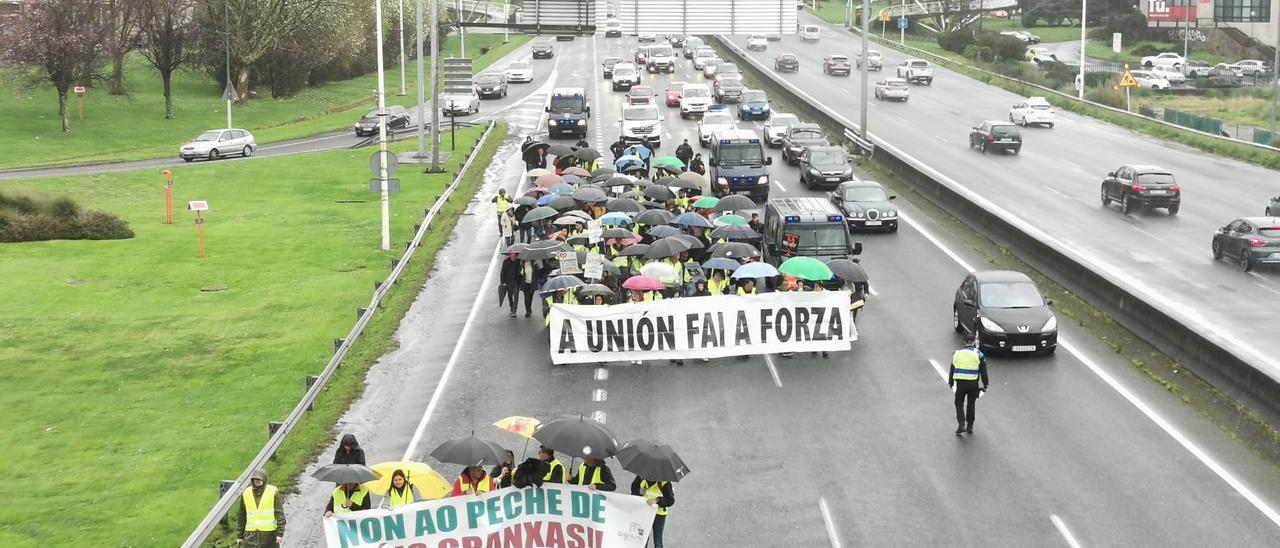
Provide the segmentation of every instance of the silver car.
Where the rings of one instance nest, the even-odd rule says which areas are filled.
[[[909,88],[905,79],[901,78],[889,78],[875,83],[874,96],[881,101],[888,100],[892,100],[906,102],[909,97]]]
[[[795,114],[774,112],[766,123],[763,129],[764,137],[767,145],[771,147],[776,147],[780,146],[788,128],[791,124],[800,123],[798,118]]]
[[[248,158],[257,147],[256,141],[252,134],[244,129],[232,129],[210,130],[201,134],[192,141],[180,147],[179,155],[183,160],[190,162],[197,158],[206,158],[213,160],[226,156],[237,154]]]

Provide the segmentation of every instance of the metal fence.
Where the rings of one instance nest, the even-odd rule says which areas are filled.
[[[1163,108],[1163,118],[1165,121],[1204,132],[1217,134],[1221,134],[1223,127],[1223,121],[1218,119],[1167,108]]]
[[[196,548],[204,543],[240,498],[240,494],[247,485],[249,476],[254,469],[263,467],[274,455],[289,434],[309,410],[371,320],[389,291],[401,275],[429,230],[433,221],[470,168],[497,123],[490,121],[460,169],[431,207],[425,211],[423,219],[400,259],[392,259],[392,270],[385,280],[377,284],[368,307],[358,309],[358,320],[346,337],[335,341],[335,353],[323,370],[309,385],[305,394],[286,419],[282,422],[269,424],[270,435],[267,442],[234,482],[223,482],[220,498],[182,545],[185,548]]]

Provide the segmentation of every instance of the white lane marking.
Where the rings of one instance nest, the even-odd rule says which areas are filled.
[[[601,410],[597,410],[592,413],[590,418],[602,424],[607,424],[607,416],[605,412]]]
[[[594,389],[592,395],[592,400],[596,402],[602,402],[607,400],[607,390],[602,388]]]
[[[786,187],[781,184],[778,179],[779,178],[773,178],[773,183],[783,192],[787,192],[787,191]]]
[[[833,548],[843,548],[829,508],[825,498],[819,498],[819,507],[829,539],[830,543]]]
[[[932,137],[937,140],[944,143],[949,143],[950,141],[951,140],[945,138],[939,134],[934,133],[936,134],[932,134]]]
[[[779,388],[783,387],[776,367],[771,357],[769,354],[765,354],[765,363],[772,377],[774,384]]]
[[[1081,548],[1081,545],[1075,538],[1061,518],[1056,515],[1050,515],[1050,520],[1061,535],[1070,548]]]
[[[1280,527],[1280,515],[1240,480],[1144,402],[1104,371],[1100,366],[1059,334],[1058,344],[1093,372],[1113,389],[1223,480],[1275,524]],[[911,225],[947,255],[968,272],[972,273],[975,269],[962,259],[947,246],[930,234],[909,218],[900,214],[900,219]]]
[[[1134,225],[1130,225],[1133,229],[1154,239],[1158,241],[1163,241],[1161,238],[1139,227]]]
[[[948,382],[947,375],[948,370],[941,365],[937,360],[931,358],[927,360],[932,367],[936,371],[944,382]]]
[[[595,381],[606,381],[609,376],[609,370],[605,367],[598,367],[595,371],[594,376]]]
[[[1280,295],[1280,291],[1255,281],[1254,284],[1259,287],[1270,292]]]
[[[1041,187],[1043,189],[1050,192],[1058,195],[1064,198],[1072,198],[1068,195],[1050,185],[1046,185]]]

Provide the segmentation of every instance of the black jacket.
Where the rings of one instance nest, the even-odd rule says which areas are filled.
[[[979,363],[979,371],[981,383],[984,388],[988,387],[989,383],[987,363],[985,359],[985,355],[979,351],[980,360]],[[948,384],[954,387],[955,379],[954,381],[955,368],[954,364],[950,366],[948,377]]]
[[[521,262],[518,260],[508,259],[503,260],[500,273],[500,285],[505,285],[513,289],[521,284]]]
[[[350,508],[351,511],[367,510],[371,508],[371,501],[373,497],[372,493],[367,492],[363,500],[358,504],[353,504]],[[334,508],[335,502],[333,496],[331,495],[325,509],[326,512],[334,512]],[[349,499],[355,493],[351,493],[347,495]]]
[[[683,143],[678,146],[675,152],[676,157],[680,159],[687,164],[693,158],[694,152],[691,146],[687,143]]]
[[[608,491],[616,491],[616,483],[611,471],[607,465],[601,464],[598,467],[587,465],[585,469],[585,478],[590,478],[594,477],[594,470],[599,467],[600,471],[601,484],[597,486],[597,490]],[[575,475],[570,482],[572,484],[579,484],[579,478]]]
[[[661,482],[660,490],[662,495],[657,498],[657,506],[664,509],[674,505],[675,501],[673,488],[671,482]],[[635,496],[644,496],[644,492],[641,489],[641,479],[638,475],[633,481],[631,485],[631,494]]]
[[[342,439],[339,448],[336,450],[333,461],[334,464],[354,464],[367,465],[363,449],[359,445],[354,435],[350,434],[345,434]],[[350,450],[345,449],[350,446]]]
[[[694,159],[691,163],[689,167],[690,171],[705,175],[705,166],[703,161],[699,159]]]

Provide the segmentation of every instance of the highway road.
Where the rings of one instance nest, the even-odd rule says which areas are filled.
[[[496,303],[498,237],[489,199],[499,188],[524,189],[515,139],[495,156],[485,185],[438,260],[436,271],[399,330],[400,347],[372,367],[365,394],[335,429],[359,437],[371,462],[411,458],[433,463],[426,455],[446,439],[476,433],[521,452],[522,440],[489,426],[500,417],[581,414],[605,420],[623,440],[653,437],[675,446],[693,472],[678,484],[666,534],[671,546],[1274,546],[1280,537],[1280,473],[1069,321],[1061,323],[1062,350],[1050,357],[991,359],[992,389],[981,401],[974,435],[955,437],[953,409],[942,369],[958,342],[949,319],[953,291],[968,269],[989,262],[907,202],[900,203],[906,222],[896,234],[859,235],[874,294],[858,321],[860,337],[853,350],[829,358],[764,356],[699,363],[552,367],[540,316],[511,318]],[[630,55],[633,39],[596,39],[558,45],[556,85],[588,84],[593,91],[593,143],[606,145],[622,101],[600,78],[565,69],[597,67],[605,54]],[[288,546],[321,545],[319,522],[330,488],[304,476],[288,503]],[[773,154],[774,197],[820,195],[797,184],[798,173]],[[696,133],[672,108],[666,117],[663,153]],[[671,80],[697,80],[683,60],[676,76],[646,76],[659,91]],[[610,461],[622,490],[633,477]],[[438,470],[452,479],[460,467],[440,464]],[[329,460],[332,446],[308,470]]]
[[[1280,278],[1275,268],[1261,267],[1247,274],[1228,261],[1213,261],[1209,247],[1213,232],[1238,217],[1262,215],[1267,198],[1280,194],[1280,172],[1213,155],[1068,112],[1059,112],[1055,128],[1023,128],[1024,145],[1019,155],[982,154],[967,146],[969,129],[983,120],[1004,120],[1020,96],[938,67],[932,86],[913,86],[907,103],[871,103],[869,127],[872,134],[942,172],[957,182],[1042,231],[1055,246],[1079,257],[1124,286],[1128,286],[1219,341],[1274,378],[1280,379],[1280,340],[1270,326],[1280,294]],[[855,59],[861,48],[858,36],[806,14],[801,19],[824,26],[822,38],[817,44],[802,43],[792,35],[751,56],[772,68],[773,57],[782,51],[797,54],[802,70],[783,77],[817,102],[832,108],[857,122],[861,86],[858,72],[849,78],[824,76],[820,68],[825,55],[840,53]],[[1183,190],[1182,212],[1173,217],[1162,211],[1124,215],[1116,205],[1101,206],[1099,185],[1109,172],[1125,164],[1157,164],[1173,171]],[[907,55],[875,45],[886,57],[884,74],[872,74],[873,81],[885,78]],[[732,39],[745,50],[746,37]]]

